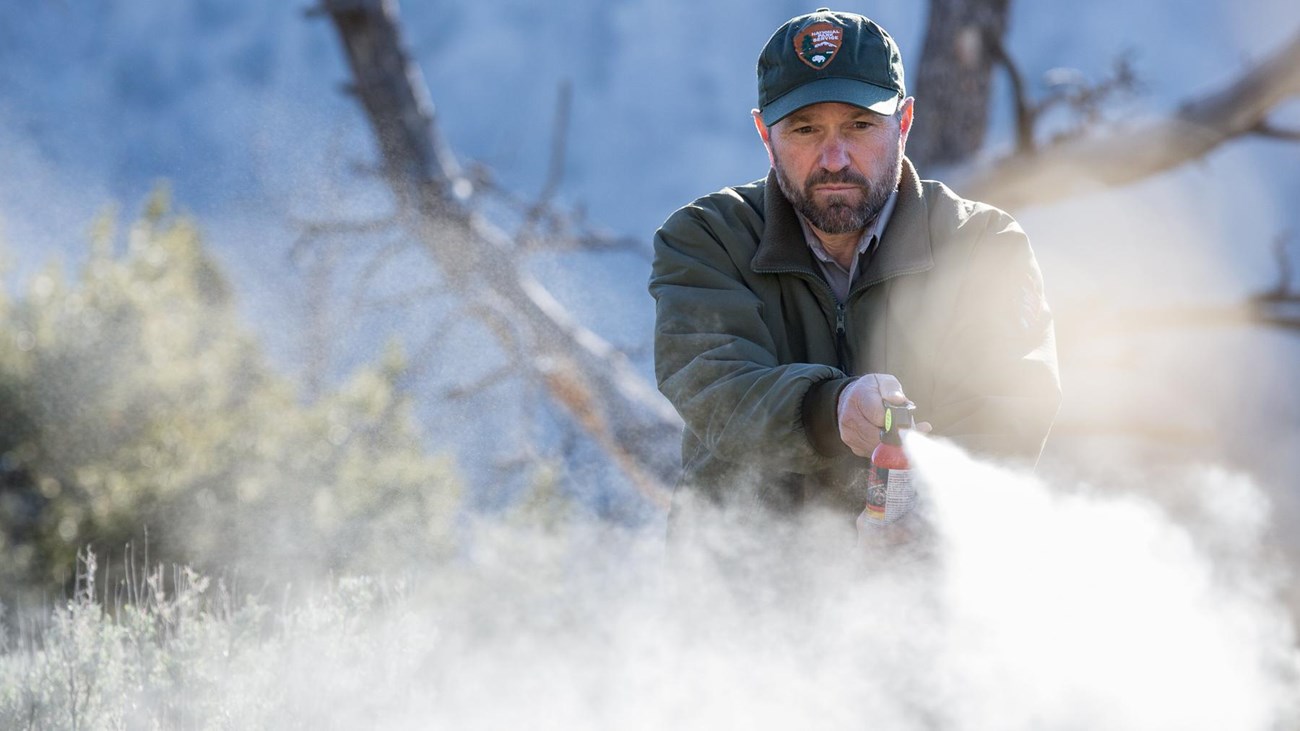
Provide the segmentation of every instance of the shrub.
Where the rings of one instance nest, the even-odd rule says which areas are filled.
[[[408,399],[398,386],[405,362],[395,346],[331,391],[304,403],[291,380],[271,369],[257,343],[238,322],[230,287],[206,249],[194,220],[173,213],[164,193],[157,193],[128,233],[124,246],[115,246],[110,219],[97,224],[88,255],[77,276],[66,277],[58,264],[50,264],[14,297],[0,289],[0,547],[0,586],[46,590],[71,578],[77,547],[91,544],[107,555],[147,535],[152,558],[203,568],[220,566],[253,577],[300,575],[303,570],[372,571],[392,560],[439,561],[450,553],[461,492],[449,458],[432,456],[422,442]]]

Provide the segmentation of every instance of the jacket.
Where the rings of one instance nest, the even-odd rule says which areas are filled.
[[[807,245],[794,210],[770,172],[767,179],[710,194],[673,213],[656,233],[649,290],[656,302],[655,363],[657,385],[683,418],[682,474],[674,494],[673,514],[700,497],[714,504],[785,512],[820,504],[855,516],[864,507],[866,459],[854,456],[839,438],[836,405],[839,393],[857,374],[894,374],[916,406],[916,419],[932,422],[934,436],[946,437],[977,453],[1036,461],[1061,400],[1054,333],[1038,266],[1026,235],[1012,217],[994,207],[960,198],[940,182],[919,180],[911,163],[905,158],[896,207],[875,251],[842,303],[823,279]]]

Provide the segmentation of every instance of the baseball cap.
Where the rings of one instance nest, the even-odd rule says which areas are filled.
[[[886,115],[893,115],[906,94],[901,56],[895,41],[880,26],[864,16],[819,8],[815,12],[790,19],[780,27],[768,41],[760,55],[757,66],[759,97],[758,106],[765,123],[770,126],[799,108],[819,102],[844,102]]]

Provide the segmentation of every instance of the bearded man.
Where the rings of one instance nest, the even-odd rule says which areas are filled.
[[[670,533],[688,532],[701,504],[783,515],[821,507],[844,516],[848,527],[864,508],[867,463],[884,423],[885,403],[914,402],[918,427],[983,454],[1037,461],[1060,400],[1053,325],[1030,242],[1016,221],[995,207],[963,199],[941,183],[921,179],[903,151],[913,122],[913,99],[907,95],[900,52],[890,35],[864,16],[821,9],[785,22],[768,41],[758,60],[758,108],[751,112],[772,166],[765,180],[720,190],[676,211],[657,232],[650,290],[656,301],[655,363],[658,385],[685,421],[682,448],[683,471],[669,519]]]

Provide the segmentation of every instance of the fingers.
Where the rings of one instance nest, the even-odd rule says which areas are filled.
[[[883,423],[884,413],[879,381],[877,374],[869,374],[859,379],[850,387],[854,389],[849,400],[851,415],[854,425],[862,429],[878,428]]]
[[[878,384],[874,375],[866,375],[855,380],[841,392],[837,410],[838,422],[841,440],[858,456],[868,456],[879,441],[877,423],[883,418],[883,414],[873,414],[873,410],[881,411]]]
[[[855,380],[841,392],[837,406],[837,414],[841,439],[857,456],[868,457],[879,442],[879,433],[884,423],[886,401],[895,405],[902,405],[908,401],[897,378],[888,374],[867,374]],[[927,432],[929,425],[925,424]]]

